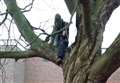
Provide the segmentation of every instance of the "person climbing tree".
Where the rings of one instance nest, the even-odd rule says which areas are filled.
[[[58,58],[57,61],[58,64],[62,64],[62,62],[64,58],[66,50],[68,46],[69,31],[69,28],[63,29],[68,23],[64,21],[63,20],[59,14],[57,13],[55,16],[54,27],[53,28],[53,32],[51,33],[54,33],[58,31],[60,31],[59,33],[52,35],[51,40],[51,44],[52,44],[57,47],[58,54],[56,55],[58,55],[57,58]],[[59,30],[64,29],[62,31]]]
[[[62,31],[60,31],[61,29],[65,27],[65,25],[69,24],[68,23],[64,21],[63,20],[60,15],[60,14],[57,13],[55,16],[55,19],[53,29],[52,34],[54,34],[54,35],[51,36],[51,42],[50,43],[58,48],[59,44],[60,38],[61,35],[64,30]],[[69,28],[68,28],[66,29],[65,29],[67,37],[69,37]],[[54,33],[58,31],[59,31],[61,32],[55,34]]]
[[[63,58],[64,60],[65,55],[68,45],[69,41],[68,43],[68,39],[66,31],[63,31],[61,35],[60,34],[60,38],[58,46],[58,55],[57,53],[58,57],[57,61],[58,65],[59,65],[63,63]]]

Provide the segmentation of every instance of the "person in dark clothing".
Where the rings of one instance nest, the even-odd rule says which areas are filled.
[[[66,28],[66,29],[58,33],[51,36],[51,42],[49,42],[57,48],[57,61],[58,65],[62,64],[63,62],[63,60],[65,56],[66,50],[68,46],[69,41],[68,43],[69,33],[69,28]],[[68,23],[64,21],[63,20],[59,14],[56,14],[55,17],[54,25],[53,30],[52,34],[53,33],[59,31],[67,25]]]
[[[66,29],[58,33],[51,36],[51,42],[49,42],[57,48],[57,61],[58,65],[62,64],[63,62],[63,60],[65,56],[66,50],[68,46],[68,42],[69,32],[69,28],[66,28]],[[59,31],[67,25],[68,23],[64,21],[63,20],[59,14],[56,14],[55,17],[54,25],[53,30],[52,34],[53,33]]]
[[[63,20],[59,14],[57,14],[56,13],[55,18],[53,29],[53,32],[51,33],[53,33],[60,30],[65,27],[66,24],[67,26],[67,22],[63,21]],[[60,32],[56,34],[52,35],[51,40],[51,44],[57,47],[58,49],[60,38],[60,37],[63,31]],[[69,35],[69,29],[66,29],[67,35],[68,37]]]
[[[66,34],[64,30],[62,35],[60,35],[60,38],[58,48],[58,59],[59,57],[62,61],[64,59],[65,53],[68,46],[68,39]]]
[[[58,57],[57,62],[58,65],[63,64],[63,60],[65,56],[65,55],[68,45],[69,41],[68,43],[68,38],[66,33],[67,32],[63,31],[63,34],[60,35],[60,38],[58,46],[58,55],[57,53]]]

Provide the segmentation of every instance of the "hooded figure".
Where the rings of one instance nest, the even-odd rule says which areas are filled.
[[[59,14],[57,13],[55,16],[54,24],[53,28],[53,32],[51,33],[53,33],[60,30],[65,27],[66,24],[67,26],[67,22],[63,21],[63,20]],[[57,47],[59,46],[60,36],[61,36],[63,31],[60,32],[56,34],[52,35],[51,40],[51,44],[52,44]],[[68,28],[64,31],[66,31],[67,37],[69,37],[69,29]]]
[[[62,62],[64,58],[66,51],[66,50],[68,46],[69,41],[68,43],[69,32],[69,28],[66,28],[66,29],[56,34],[51,37],[51,43],[55,46],[57,47],[58,55],[57,53],[58,57],[57,55],[58,59],[57,62],[59,63],[57,64],[62,64]],[[68,23],[63,21],[63,20],[59,14],[56,14],[55,17],[54,25],[53,30],[52,34],[53,33],[60,30],[65,27]]]

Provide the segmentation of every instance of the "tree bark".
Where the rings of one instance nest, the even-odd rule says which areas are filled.
[[[78,32],[77,33],[76,42],[77,40],[75,47],[72,49],[71,56],[66,63],[64,67],[64,79],[65,79],[64,83],[105,83],[112,73],[120,66],[118,62],[119,62],[120,49],[119,47],[120,41],[119,35],[117,38],[113,43],[107,50],[104,54],[101,54],[101,48],[103,37],[103,33],[105,29],[105,25],[109,18],[113,10],[119,6],[120,5],[120,1],[118,0],[112,1],[114,0],[105,0],[107,1],[99,0],[94,0],[91,2],[88,0],[82,1],[82,0],[78,3],[80,3],[76,12],[77,13],[76,18],[76,27]],[[73,8],[74,6],[74,0],[65,0],[67,5],[70,12],[70,13],[73,11],[68,3],[72,2],[71,5],[73,2]],[[93,1],[94,3],[95,5],[93,6]],[[90,26],[87,26],[88,25]]]

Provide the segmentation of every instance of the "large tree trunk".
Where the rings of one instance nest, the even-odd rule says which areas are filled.
[[[103,34],[105,27],[105,25],[109,18],[113,10],[120,4],[120,0],[72,0],[65,0],[69,10],[72,15],[74,11],[76,11],[76,23],[77,33],[76,40],[70,53],[68,53],[69,57],[66,58],[62,68],[63,68],[64,79],[64,83],[105,83],[109,77],[120,65],[119,60],[120,62],[120,33],[118,36],[111,46],[108,48],[104,54],[101,54],[101,47],[103,38]],[[8,12],[14,20],[18,28],[22,35],[28,43],[30,43],[32,49],[24,52],[0,52],[0,55],[4,55],[0,57],[1,58],[14,58],[16,59],[34,57],[41,57],[49,60],[55,63],[56,63],[56,52],[52,50],[50,46],[46,43],[41,41],[33,32],[30,25],[25,17],[22,13],[17,5],[15,0],[4,0],[6,4]],[[75,8],[73,7],[77,7],[76,10],[72,10]],[[74,3],[78,1],[78,4]],[[20,53],[23,56],[19,56]],[[7,55],[4,54],[8,53],[7,54]]]
[[[67,61],[64,67],[64,83],[105,83],[109,77],[120,65],[119,63],[118,63],[120,59],[114,57],[118,57],[120,54],[120,37],[119,39],[120,34],[110,47],[107,50],[104,54],[101,54],[101,47],[103,38],[103,34],[105,27],[105,25],[109,18],[112,12],[120,3],[120,1],[118,0],[112,1],[114,0],[108,0],[104,1],[100,0],[85,0],[83,1],[81,0],[78,5],[76,13],[76,19],[77,35],[76,40],[77,42],[71,52],[69,60]],[[76,4],[73,3],[78,0],[74,0],[68,1],[70,0],[65,0],[67,5],[70,12],[71,14],[73,11],[71,6],[72,4],[74,8]],[[111,50],[112,52],[114,54],[111,54]],[[71,4],[69,3],[72,2]],[[115,49],[116,47],[116,51]]]

